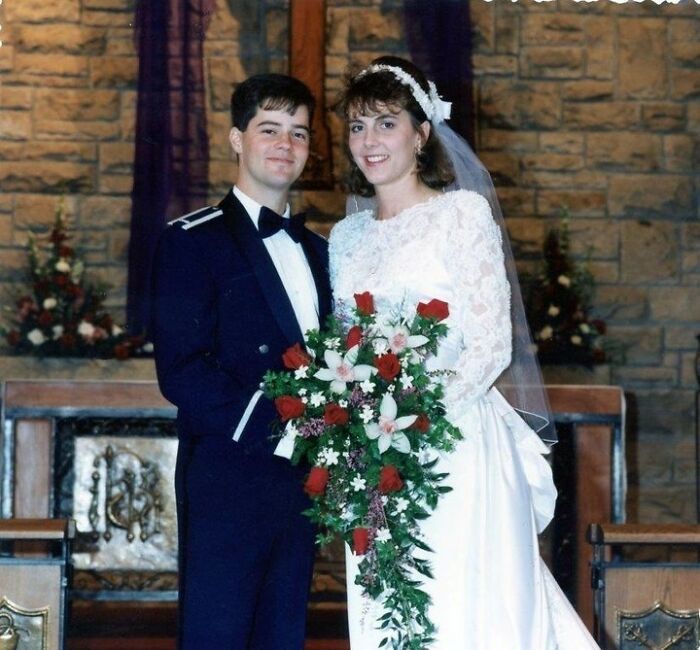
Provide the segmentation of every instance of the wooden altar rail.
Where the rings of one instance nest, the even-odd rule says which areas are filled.
[[[162,397],[155,381],[73,381],[55,380],[37,381],[7,380],[2,386],[2,517],[51,517],[52,499],[52,445],[55,418],[66,417],[175,417],[175,408]],[[552,410],[558,423],[571,423],[576,427],[575,446],[577,469],[576,501],[577,505],[577,607],[585,622],[592,627],[593,613],[588,570],[591,555],[584,535],[589,522],[624,522],[624,394],[618,386],[599,386],[549,385],[547,389]]]

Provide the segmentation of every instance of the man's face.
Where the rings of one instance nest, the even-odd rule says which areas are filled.
[[[308,110],[306,106],[299,106],[293,115],[283,110],[267,110],[258,108],[256,115],[251,119],[245,131],[241,131],[235,127],[230,131],[230,140],[233,150],[239,155],[239,169],[238,184],[250,190],[265,193],[272,191],[286,191],[302,172],[308,157],[310,134]]]

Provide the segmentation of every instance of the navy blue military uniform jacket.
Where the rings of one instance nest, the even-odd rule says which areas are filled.
[[[281,356],[286,349],[303,338],[288,296],[255,226],[238,200],[230,192],[218,206],[202,210],[172,223],[164,233],[159,244],[154,269],[153,335],[159,383],[164,396],[178,407],[178,431],[181,440],[195,436],[224,436],[230,439],[266,370],[282,368]],[[328,276],[327,242],[306,228],[301,243],[316,284],[319,308],[319,322],[323,323],[331,308],[331,294]],[[262,396],[238,442],[247,453],[271,453],[278,442],[270,437],[270,424],[277,416],[272,403]]]
[[[267,369],[281,369],[284,350],[303,339],[288,295],[256,227],[232,192],[217,206],[206,208],[173,222],[162,235],[155,258],[152,329],[160,391],[178,408],[177,425],[180,440],[176,473],[179,550],[179,650],[222,648],[253,650],[303,649],[307,597],[314,557],[314,530],[309,520],[301,514],[310,504],[302,489],[303,470],[272,454],[278,442],[270,426],[277,419],[273,403],[262,396],[236,442],[232,438]],[[327,268],[327,245],[324,239],[306,229],[300,242],[316,284],[321,324],[332,307]]]

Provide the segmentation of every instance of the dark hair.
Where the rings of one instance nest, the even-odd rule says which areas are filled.
[[[232,125],[240,130],[245,131],[250,121],[255,115],[259,108],[266,110],[283,110],[293,115],[299,106],[307,106],[309,113],[309,122],[312,122],[315,105],[315,100],[310,90],[304,83],[297,79],[286,75],[269,73],[252,76],[241,83],[233,92],[231,98],[231,111]]]
[[[398,111],[404,109],[408,112],[415,130],[420,133],[419,127],[428,118],[412,94],[411,88],[400,80],[391,71],[381,70],[368,73],[358,77],[356,71],[348,77],[339,105],[346,119],[354,113],[365,115],[378,112],[384,107]],[[440,189],[454,181],[454,173],[448,157],[432,128],[428,138],[417,157],[417,169],[420,180],[430,188]],[[374,188],[367,180],[354,161],[345,138],[345,148],[350,167],[346,182],[349,191],[366,197],[375,195]],[[406,72],[429,94],[429,86],[426,78],[419,68],[409,61],[395,56],[383,56],[373,60],[371,65],[387,65],[401,68]]]

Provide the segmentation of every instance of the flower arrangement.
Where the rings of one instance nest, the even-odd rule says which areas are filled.
[[[70,245],[61,203],[56,211],[55,222],[43,251],[34,238],[30,237],[28,245],[30,293],[16,297],[16,309],[4,308],[12,313],[9,319],[12,325],[0,329],[11,349],[17,353],[40,356],[111,357],[122,360],[142,352],[147,352],[141,338],[128,336],[103,309],[105,288],[92,286],[84,282],[84,264]]]
[[[527,314],[540,362],[552,364],[579,364],[589,366],[606,361],[606,353],[600,338],[605,334],[606,326],[602,320],[590,318],[590,303],[594,285],[593,276],[584,264],[576,264],[570,259],[568,226],[565,219],[558,230],[550,230],[544,243],[542,268],[534,281],[530,283],[527,304]]]
[[[421,577],[431,577],[430,562],[415,551],[431,551],[421,538],[419,524],[437,505],[440,495],[452,489],[443,482],[448,474],[436,472],[437,452],[452,450],[462,434],[444,418],[442,372],[427,372],[424,362],[448,331],[444,320],[449,314],[448,304],[438,300],[418,304],[415,315],[379,319],[371,293],[355,294],[356,308],[344,323],[332,318],[326,331],[309,331],[306,350],[299,344],[287,350],[282,359],[289,372],[268,372],[265,378],[266,394],[274,401],[287,438],[294,440],[293,463],[305,462],[311,467],[304,486],[314,505],[305,513],[321,528],[317,541],[323,545],[338,534],[361,559],[356,581],[366,595],[381,602],[384,612],[377,623],[388,635],[382,644],[403,650],[417,650],[429,647],[435,629],[428,616],[429,597],[421,588]]]

